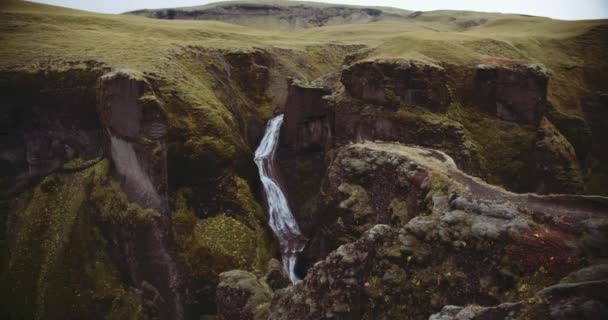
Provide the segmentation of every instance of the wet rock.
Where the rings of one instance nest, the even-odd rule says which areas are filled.
[[[268,264],[268,270],[266,274],[262,279],[270,288],[274,291],[284,288],[292,284],[287,273],[280,262],[276,259],[271,259]]]
[[[358,62],[344,70],[341,78],[346,90],[351,96],[366,102],[382,105],[393,106],[405,105],[422,107],[435,112],[445,111],[451,100],[446,80],[446,74],[444,69],[438,66],[411,60],[376,60]]]
[[[485,64],[477,66],[475,80],[475,100],[480,109],[503,120],[516,122],[524,125],[537,126],[545,113],[548,76],[545,70],[538,66],[532,65],[510,64]]]
[[[272,291],[265,282],[258,280],[256,276],[245,271],[239,270],[225,272],[220,275],[220,283],[217,289],[217,296],[216,301],[217,305],[218,319],[229,320],[237,319],[242,320],[265,319],[268,303],[271,299]]]

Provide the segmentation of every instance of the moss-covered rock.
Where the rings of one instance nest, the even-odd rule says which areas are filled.
[[[3,305],[10,318],[49,319],[86,318],[92,314],[107,315],[119,313],[123,316],[138,319],[142,308],[138,294],[125,289],[119,273],[107,253],[107,241],[95,223],[96,216],[95,209],[88,200],[88,194],[96,174],[108,162],[102,162],[96,166],[74,174],[56,174],[46,177],[41,184],[29,192],[23,193],[12,202],[8,223],[9,245],[8,267],[2,281]],[[128,296],[132,297],[130,303],[125,304],[124,300]]]
[[[176,196],[176,211],[173,216],[173,232],[178,260],[184,267],[193,291],[191,295],[191,304],[200,312],[209,313],[214,311],[215,292],[219,279],[219,273],[233,269],[254,270],[264,270],[266,261],[270,258],[270,251],[271,246],[268,239],[264,237],[263,227],[259,225],[250,226],[226,215],[219,215],[203,219],[199,219],[187,205],[186,198],[189,190],[181,190]],[[259,220],[248,221],[252,223]]]
[[[267,310],[272,294],[272,290],[264,281],[260,281],[254,274],[240,270],[232,270],[234,271],[225,272],[220,275],[220,282],[217,293],[218,315],[220,320],[240,319],[245,320],[261,320],[267,318]]]
[[[536,144],[535,160],[537,164],[536,177],[536,182],[538,186],[537,192],[542,193],[559,193],[578,194],[584,192],[584,185],[582,172],[574,149],[567,139],[549,122],[545,117],[541,122],[538,131],[538,140]]]
[[[382,209],[395,202],[392,192],[398,191],[401,185],[420,186],[419,192],[412,193],[413,188],[396,193],[419,205],[418,211],[407,211],[415,215],[404,225],[393,222],[373,226],[356,240],[342,245],[311,267],[305,279],[286,289],[275,292],[269,310],[271,319],[331,319],[340,318],[375,319],[426,319],[445,305],[495,305],[501,302],[534,299],[538,291],[557,282],[569,273],[586,266],[589,261],[600,259],[604,254],[596,250],[599,243],[608,244],[608,239],[597,230],[607,222],[606,199],[572,196],[541,196],[507,192],[461,172],[447,155],[434,150],[391,143],[364,142],[339,148],[325,180],[365,183],[364,188],[351,187],[341,188],[349,194],[341,197],[352,206],[336,201],[332,210],[339,211],[340,207],[381,209],[375,216],[388,215]],[[576,305],[577,297],[602,302],[599,292],[606,286],[602,283],[594,285],[591,296],[575,290],[572,296],[564,305]],[[544,314],[546,305],[532,310],[536,316]],[[338,196],[340,183],[327,190]],[[571,287],[567,285],[552,291],[556,298],[562,290]],[[352,197],[363,190],[367,196]],[[563,304],[558,298],[553,303],[558,306]],[[342,232],[336,226],[334,232]]]
[[[448,111],[449,117],[462,124],[467,135],[477,147],[480,160],[488,182],[518,192],[524,192],[533,190],[535,185],[534,176],[533,152],[535,147],[536,137],[536,131],[513,124],[508,124],[469,107],[464,107],[454,103]]]

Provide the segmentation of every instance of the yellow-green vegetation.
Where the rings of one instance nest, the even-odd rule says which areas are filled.
[[[506,58],[543,64],[550,70],[552,78],[548,95],[558,109],[571,113],[580,112],[580,96],[595,90],[606,77],[608,54],[604,48],[607,29],[605,20],[563,21],[537,17],[471,12],[445,11],[426,12],[418,17],[361,24],[343,24],[286,32],[260,24],[257,28],[247,28],[231,24],[211,21],[161,20],[125,15],[105,15],[11,0],[0,3],[0,29],[4,45],[0,50],[0,69],[15,68],[65,67],[65,62],[94,60],[108,64],[115,68],[129,68],[163,77],[192,108],[204,108],[207,113],[213,113],[219,104],[208,81],[209,77],[200,65],[201,60],[214,60],[208,56],[201,56],[200,51],[207,52],[213,49],[235,49],[249,51],[255,48],[266,48],[284,62],[291,62],[296,74],[312,68],[316,74],[305,74],[313,78],[336,67],[341,61],[344,55],[328,45],[365,45],[375,49],[370,57],[403,57],[441,64],[477,64],[488,58]],[[308,50],[312,48],[326,47],[324,50]],[[340,53],[336,58],[331,52]],[[321,52],[323,57],[314,57]],[[295,4],[281,3],[282,6]]]
[[[202,219],[198,218],[188,204],[192,194],[192,189],[181,189],[176,192],[174,198],[175,211],[172,218],[173,234],[175,241],[177,258],[186,269],[186,275],[192,280],[196,302],[209,304],[214,299],[219,273],[234,269],[239,269],[263,272],[267,263],[274,254],[268,250],[274,246],[261,218],[261,208],[254,202],[247,185],[242,179],[236,177],[235,187],[238,191],[232,201],[237,206],[233,210],[244,210],[238,214],[231,210],[231,215],[242,221],[223,214]]]
[[[452,104],[448,111],[448,117],[461,123],[464,127],[467,135],[477,146],[481,163],[488,175],[487,180],[490,184],[501,185],[510,190],[529,190],[532,183],[533,168],[532,163],[532,158],[536,140],[536,130],[524,128],[514,124],[506,123],[485,114],[472,107],[463,107],[457,104]]]
[[[154,210],[141,208],[140,206],[128,200],[126,195],[122,190],[120,184],[110,177],[110,163],[107,159],[93,167],[92,178],[92,186],[90,194],[90,198],[97,217],[102,221],[117,225],[130,226],[135,226],[144,223],[150,223],[154,219],[160,217],[160,213]]]
[[[10,236],[10,248],[7,270],[2,279],[3,295],[3,305],[10,306],[9,317],[16,319],[50,319],[87,318],[93,313],[118,315],[122,318],[136,319],[141,310],[141,305],[137,303],[136,293],[123,290],[121,278],[106,252],[106,241],[94,222],[96,210],[88,202],[87,195],[97,174],[107,163],[102,162],[96,166],[74,174],[54,174],[47,177],[32,191],[24,192],[12,201],[7,232]],[[124,299],[129,299],[130,303],[124,303]]]

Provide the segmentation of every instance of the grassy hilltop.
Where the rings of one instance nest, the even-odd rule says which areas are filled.
[[[179,57],[192,48],[238,49],[249,50],[255,47],[286,49],[303,56],[309,55],[309,46],[350,45],[364,45],[373,49],[371,57],[396,57],[411,58],[436,63],[473,64],[492,58],[504,58],[542,64],[551,71],[550,100],[561,109],[569,113],[577,114],[581,103],[575,97],[597,90],[601,83],[605,83],[608,57],[606,52],[608,25],[607,20],[563,21],[545,18],[503,14],[451,11],[438,11],[413,14],[399,10],[377,9],[390,13],[390,18],[368,23],[345,23],[290,31],[263,24],[251,25],[247,28],[217,21],[155,20],[127,15],[113,15],[99,14],[13,0],[3,0],[0,9],[3,47],[0,51],[0,68],[5,69],[58,66],[65,62],[93,60],[105,63],[116,68],[129,68],[176,78],[188,73],[179,62]],[[336,67],[332,66],[322,66],[325,58],[306,57],[314,61],[301,71],[305,76],[313,78]],[[311,4],[303,2],[255,1],[246,3],[260,3],[289,8]],[[227,2],[177,10],[197,10],[212,9],[222,5],[234,5],[242,2]],[[324,9],[330,5],[315,3],[315,7]]]

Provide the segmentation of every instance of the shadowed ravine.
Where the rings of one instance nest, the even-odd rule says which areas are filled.
[[[297,254],[302,251],[304,244],[304,238],[290,209],[285,195],[278,182],[275,172],[274,159],[279,137],[280,129],[283,122],[283,115],[279,115],[269,121],[263,138],[255,153],[255,162],[259,169],[260,176],[267,202],[269,217],[269,224],[279,240],[281,249],[283,266],[287,271],[292,282],[297,280],[294,269],[296,264]]]

